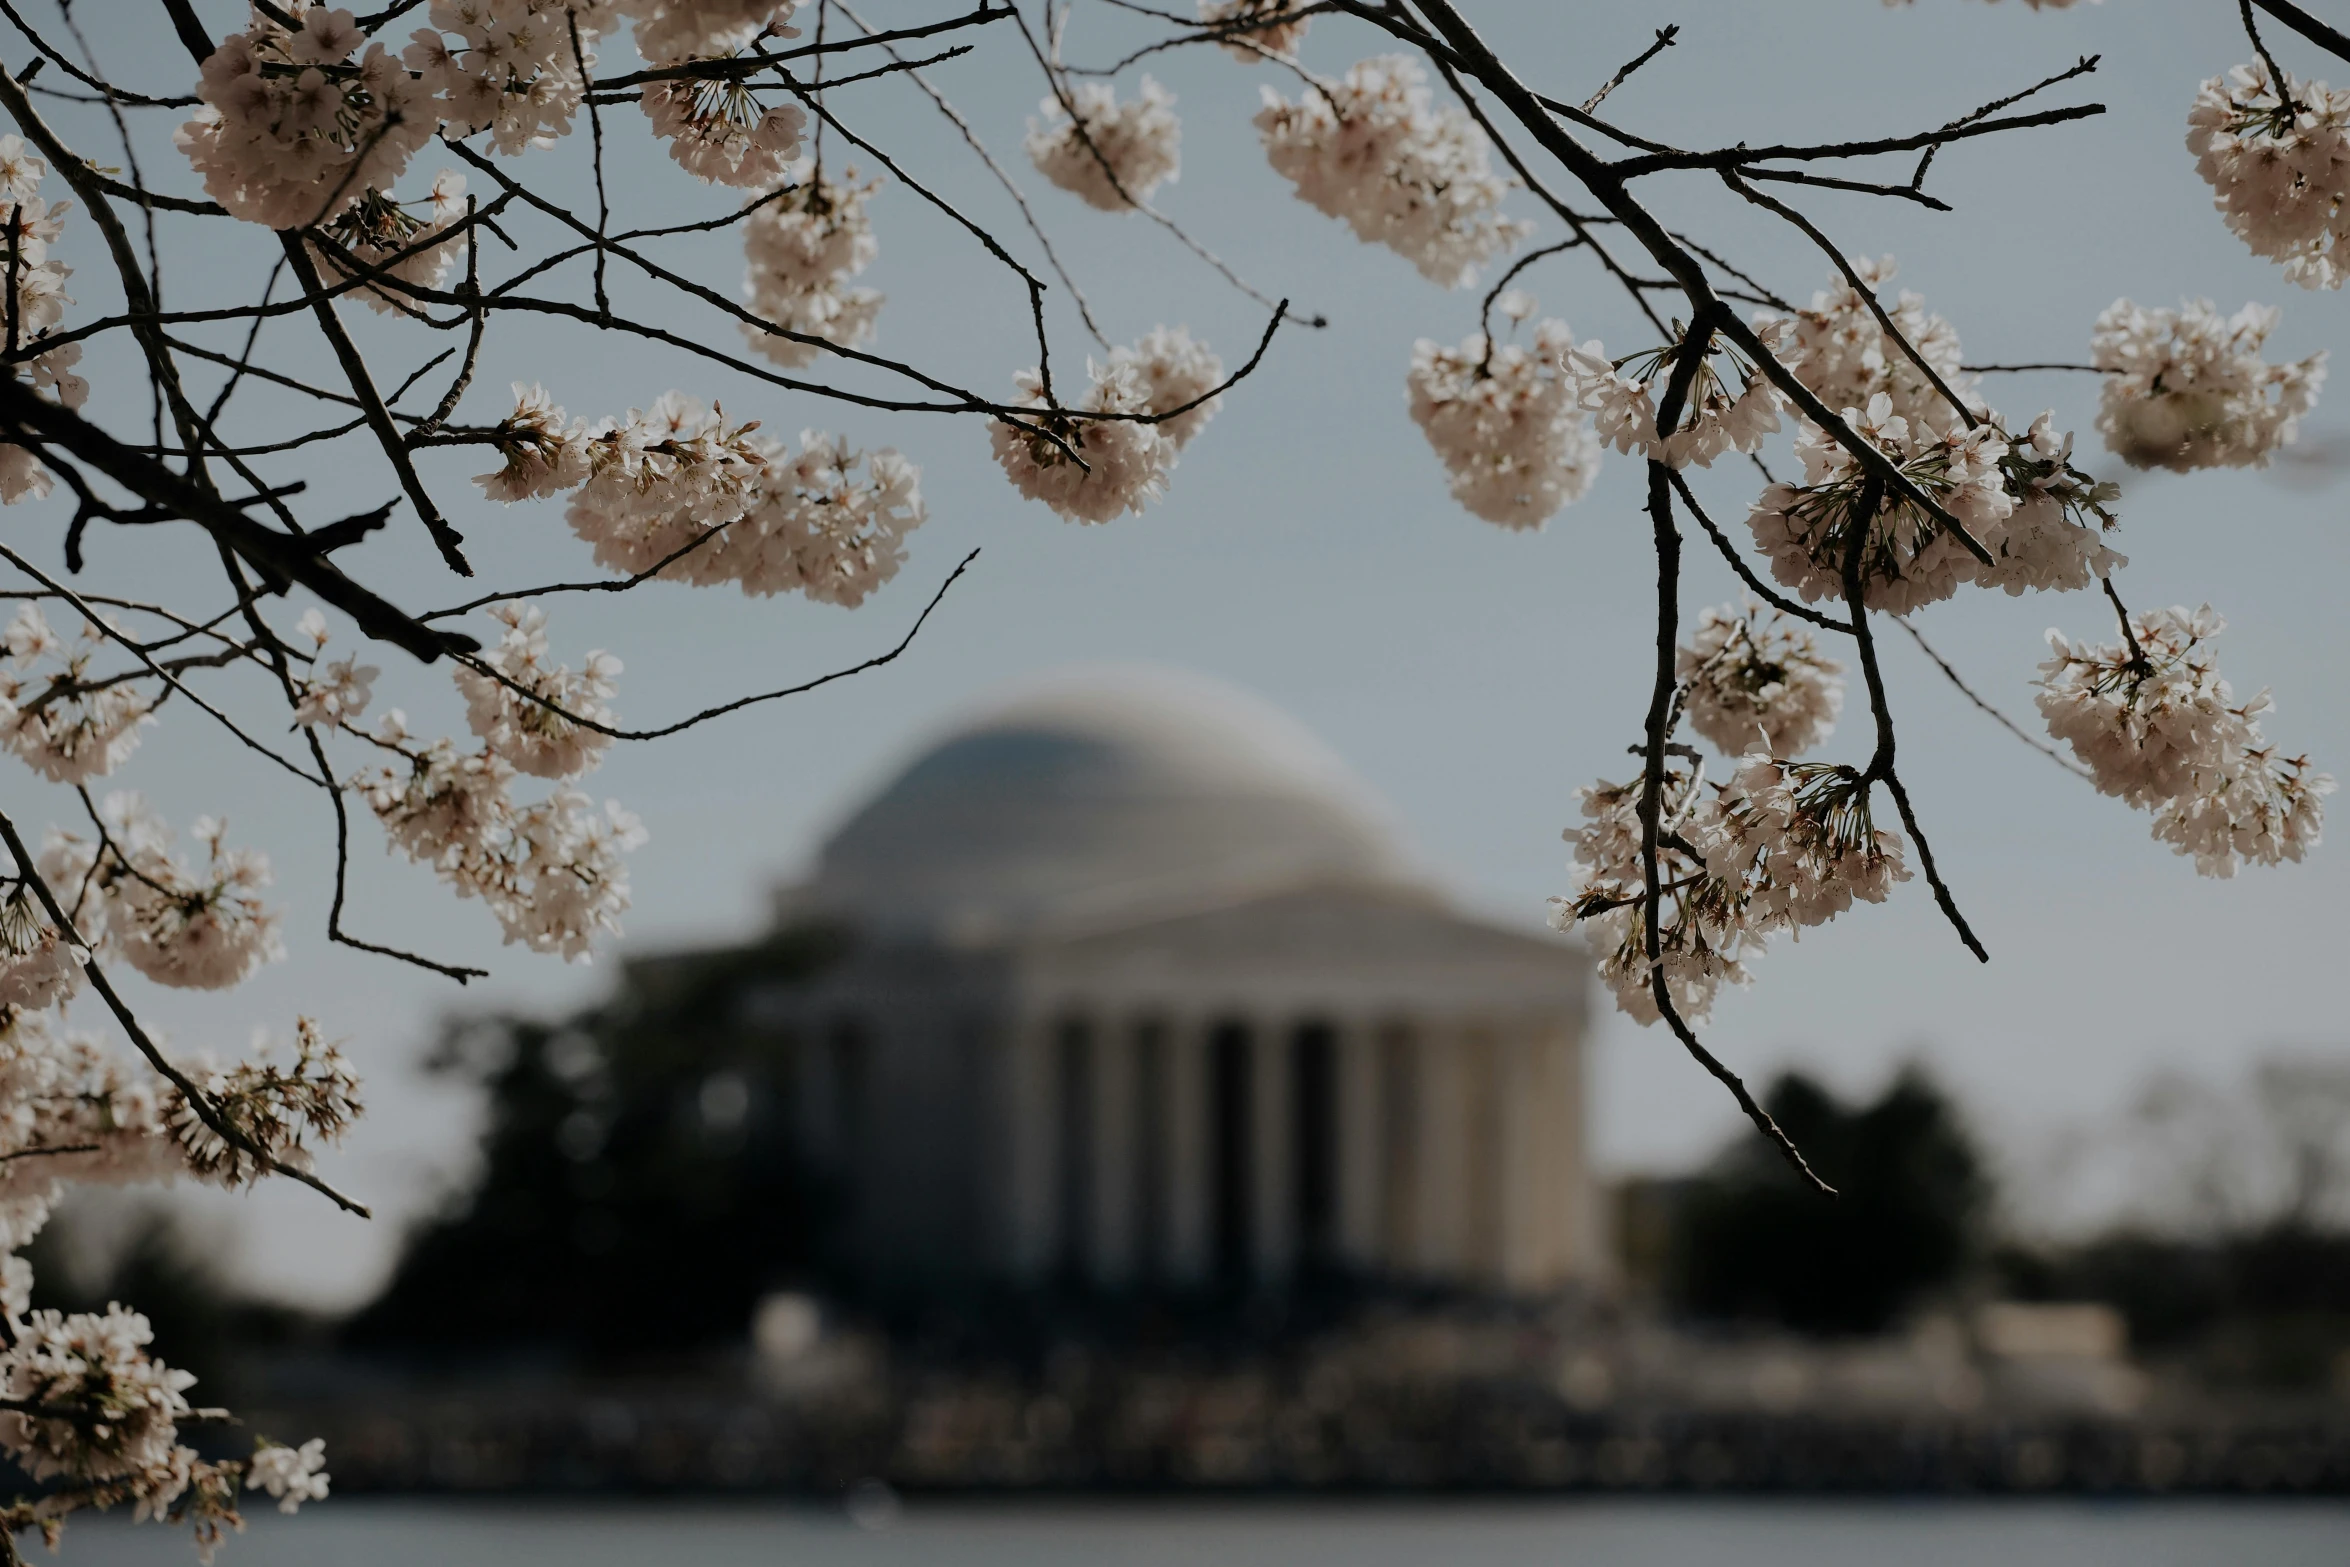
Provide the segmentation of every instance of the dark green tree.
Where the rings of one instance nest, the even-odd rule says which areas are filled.
[[[1701,1316],[1770,1320],[1809,1332],[1846,1333],[1880,1330],[1922,1295],[1956,1280],[1973,1258],[1990,1189],[1982,1163],[1954,1105],[1921,1069],[1906,1068],[1874,1103],[1849,1107],[1816,1080],[1797,1072],[1780,1076],[1764,1098],[1768,1109],[1840,1195],[1825,1198],[1800,1182],[1767,1144],[1742,1134],[1682,1193],[1674,1229],[1671,1287],[1677,1305]]]
[[[559,1022],[514,1017],[474,1018],[451,1026],[433,1064],[477,1078],[489,1097],[477,1183],[410,1236],[387,1290],[349,1324],[350,1342],[365,1347],[470,1352],[537,1351],[592,1360],[655,1355],[740,1336],[760,1293],[801,1276],[814,1257],[814,1216],[822,1206],[793,1147],[789,1043],[744,1027],[737,1012],[743,979],[786,980],[814,973],[837,947],[832,938],[805,931],[733,952],[631,966],[608,1003]]]

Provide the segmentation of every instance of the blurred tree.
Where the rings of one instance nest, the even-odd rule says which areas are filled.
[[[1780,1076],[1766,1095],[1767,1109],[1841,1195],[1826,1199],[1797,1180],[1771,1147],[1744,1136],[1729,1145],[1705,1174],[1691,1181],[1675,1206],[1669,1293],[1677,1306],[1703,1316],[1770,1319],[1808,1332],[1865,1332],[1881,1329],[1921,1294],[1954,1280],[1971,1260],[1989,1191],[1979,1157],[1952,1103],[1921,1069],[1907,1068],[1874,1104],[1849,1108],[1817,1081],[1797,1072]]]
[[[504,1017],[464,1020],[449,1029],[433,1065],[481,1080],[489,1100],[477,1183],[410,1236],[387,1290],[348,1325],[357,1346],[507,1353],[537,1351],[596,1360],[640,1357],[741,1336],[758,1295],[801,1274],[814,1260],[814,1216],[822,1207],[792,1143],[791,1043],[741,1026],[736,1005],[743,981],[803,978],[825,965],[839,943],[826,933],[798,930],[745,949],[630,964],[608,1003],[560,1022]]]

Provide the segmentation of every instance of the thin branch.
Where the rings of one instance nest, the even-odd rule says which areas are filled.
[[[1590,97],[1580,107],[1582,114],[1593,114],[1610,94],[1633,74],[1665,49],[1677,43],[1678,25],[1669,25],[1658,30],[1653,43],[1619,69]]]
[[[1783,613],[1839,634],[1850,634],[1850,625],[1797,602],[1768,585],[1755,573],[1726,535],[1702,508],[1679,470],[1673,470],[1671,476],[1674,489],[1745,585],[1773,607]]]
[[[259,1167],[287,1177],[321,1192],[340,1207],[363,1218],[372,1217],[368,1209],[309,1172],[291,1166],[276,1158],[221,1113],[208,1095],[164,1054],[113,986],[94,954],[83,961],[84,974],[135,1046],[155,1070],[179,1090],[192,1111],[221,1141],[251,1157]],[[0,837],[55,929],[84,952],[92,951],[40,872],[12,819],[0,812]]]
[[[1904,136],[1834,144],[1743,146],[1705,151],[1653,153],[1614,161],[1611,168],[1618,177],[1628,180],[1668,170],[1739,168],[1760,161],[1815,161],[1862,157],[1920,149],[1991,134],[2071,122],[2107,113],[2106,105],[2093,103],[1974,123]]]
[[[1975,692],[1948,661],[1941,656],[1906,617],[1896,615],[1891,618],[1907,632],[1920,649],[1945,677],[1969,702],[2020,741],[2049,759],[2074,776],[2087,779],[2092,776],[2088,770],[2015,724],[2006,714]]]

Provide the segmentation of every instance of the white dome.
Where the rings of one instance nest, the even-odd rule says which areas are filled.
[[[1148,667],[1072,671],[1036,685],[928,747],[824,843],[809,896],[816,907],[879,931],[986,940],[1031,927],[1210,906],[1240,897],[1315,883],[1417,884],[1388,813],[1336,755],[1296,722],[1255,697],[1197,675]]]

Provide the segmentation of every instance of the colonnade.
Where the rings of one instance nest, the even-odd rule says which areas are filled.
[[[1026,1021],[1003,1042],[1003,1263],[1020,1280],[1082,1282],[1098,1288],[1276,1286],[1302,1273],[1340,1271],[1510,1291],[1542,1290],[1586,1270],[1592,1245],[1583,1178],[1581,1081],[1575,1032],[1566,1018],[1164,1015],[1071,1007]]]

